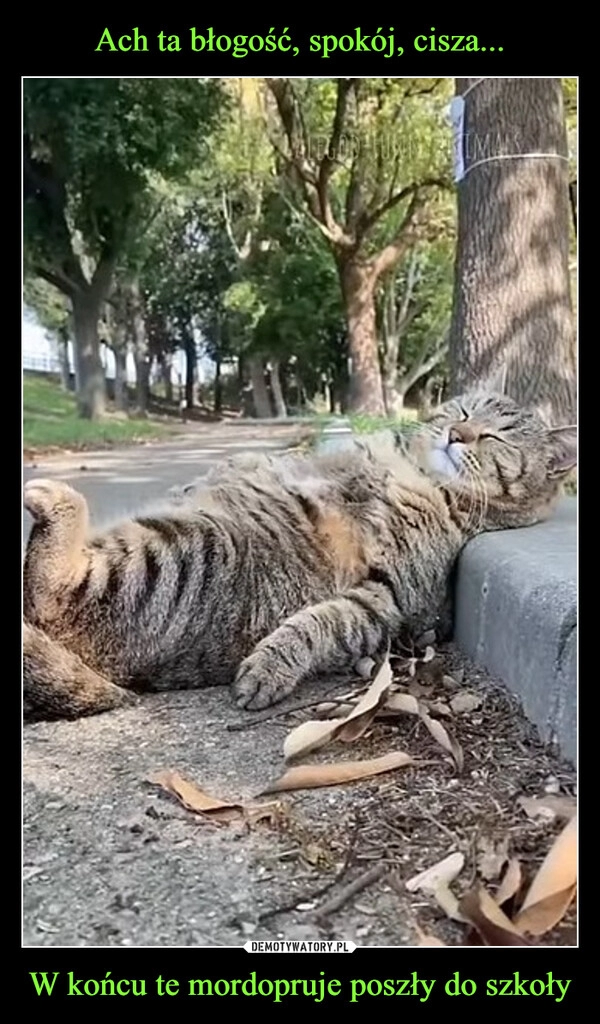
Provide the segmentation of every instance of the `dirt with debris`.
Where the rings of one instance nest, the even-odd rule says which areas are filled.
[[[419,715],[403,714],[377,719],[352,744],[336,741],[301,758],[314,765],[406,752],[421,763],[341,786],[277,794],[273,813],[220,820],[190,811],[151,778],[167,768],[179,772],[213,797],[236,803],[252,801],[286,770],[281,746],[292,728],[315,714],[313,709],[285,710],[297,704],[346,693],[349,683],[305,685],[266,719],[238,712],[223,689],[155,695],[140,698],[134,706],[80,721],[28,724],[24,731],[24,941],[25,946],[239,946],[251,939],[340,938],[362,945],[416,946],[419,930],[452,945],[473,941],[465,924],[450,919],[430,893],[406,889],[406,882],[455,851],[464,856],[464,866],[450,888],[458,899],[480,881],[493,896],[510,857],[519,860],[525,883],[532,879],[560,831],[576,793],[575,769],[542,744],[513,697],[448,645],[408,678],[403,668],[402,689],[425,701],[455,745],[453,754],[442,746]],[[576,945],[575,913],[572,906],[554,928],[535,942],[545,945]],[[543,797],[541,808],[522,799]]]

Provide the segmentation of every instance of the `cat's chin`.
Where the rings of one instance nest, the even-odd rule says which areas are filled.
[[[459,470],[455,463],[446,449],[439,447],[432,447],[427,454],[427,467],[430,474],[444,481],[455,480],[459,475]]]

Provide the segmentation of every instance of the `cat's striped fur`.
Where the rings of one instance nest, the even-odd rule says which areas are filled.
[[[76,716],[115,707],[127,699],[127,692],[232,683],[235,699],[243,707],[262,708],[286,696],[303,678],[348,669],[360,658],[380,653],[404,631],[430,627],[445,600],[449,575],[463,543],[482,530],[527,525],[547,516],[559,494],[561,477],[575,463],[575,440],[570,429],[550,431],[534,413],[523,411],[505,396],[476,393],[445,405],[422,430],[363,444],[336,456],[284,456],[230,465],[217,475],[203,495],[191,494],[169,513],[140,516],[97,535],[89,535],[86,500],[66,484],[33,479],[25,487],[25,503],[35,520],[27,548],[24,570],[24,694],[26,711],[38,715]]]

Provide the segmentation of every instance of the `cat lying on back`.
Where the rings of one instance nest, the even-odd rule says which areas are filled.
[[[523,410],[505,396],[480,391],[447,403],[421,429],[369,442],[337,455],[243,459],[219,469],[204,493],[188,492],[171,512],[140,516],[99,534],[89,533],[86,500],[66,483],[34,479],[25,486],[24,502],[34,519],[24,564],[24,693],[26,714],[73,717],[113,708],[127,700],[127,691],[160,690],[231,683],[237,705],[257,710],[280,700],[308,677],[347,670],[361,658],[381,654],[401,633],[425,629],[444,603],[449,575],[464,543],[479,532],[528,525],[548,517],[560,494],[562,477],[576,464],[575,428],[548,429],[535,413]]]

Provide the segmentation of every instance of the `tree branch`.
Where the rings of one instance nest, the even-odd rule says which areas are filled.
[[[351,248],[355,243],[334,219],[329,202],[326,187],[331,170],[323,170],[323,161],[326,161],[327,153],[321,162],[318,173],[315,167],[308,158],[308,144],[298,104],[292,86],[288,79],[266,79],[267,85],[275,99],[280,118],[288,143],[290,158],[286,157],[286,162],[292,170],[296,181],[300,186],[306,206],[311,217],[334,248]],[[343,104],[340,99],[340,118],[343,126]],[[335,117],[331,138],[335,138],[336,122]],[[319,190],[321,179],[323,186],[322,195]]]
[[[336,108],[329,143],[321,161],[318,173],[317,189],[322,220],[331,232],[339,228],[332,214],[330,198],[328,190],[329,181],[337,160],[337,154],[341,137],[345,122],[347,100],[349,92],[356,86],[357,79],[338,79],[337,86]]]
[[[72,299],[79,290],[79,286],[66,275],[57,270],[50,270],[36,263],[33,268],[34,273],[48,282],[58,289],[63,294]]]
[[[406,374],[404,374],[398,386],[402,394],[406,393],[419,379],[434,368],[443,358],[448,348],[449,340],[449,331],[447,328],[439,337],[436,345],[431,355],[427,357],[433,337],[432,333],[426,335],[420,347],[419,354]]]
[[[443,188],[447,188],[448,184],[442,179],[434,178],[426,178],[419,182],[412,183],[389,197],[386,201],[375,208],[365,217],[363,235],[383,216],[405,199],[418,193],[419,189],[434,187]]]

